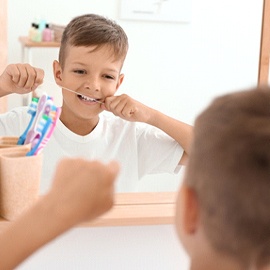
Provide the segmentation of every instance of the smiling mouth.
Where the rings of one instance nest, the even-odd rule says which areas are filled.
[[[65,87],[61,86],[63,90],[65,90],[73,93],[76,94],[79,99],[84,101],[86,102],[93,103],[97,103],[104,104],[104,102],[103,102],[99,99],[90,98],[90,97],[83,95],[82,94],[78,92]]]
[[[80,99],[87,102],[92,103],[103,103],[98,99],[90,98],[90,97],[82,95],[83,94],[79,94],[77,95],[79,98]]]

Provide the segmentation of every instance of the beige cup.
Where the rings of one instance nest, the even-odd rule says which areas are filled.
[[[19,138],[15,136],[0,136],[0,145],[15,146],[17,145],[17,142]]]
[[[7,153],[11,153],[26,154],[31,148],[31,144],[23,145],[17,145],[18,137],[1,137],[0,135],[0,155]]]
[[[28,208],[36,201],[39,196],[39,189],[41,176],[42,162],[42,154],[37,155],[33,156],[25,156],[25,153],[17,153],[17,148],[10,148],[11,151],[4,153],[0,154],[0,215],[6,219],[11,221],[15,219],[24,211]]]

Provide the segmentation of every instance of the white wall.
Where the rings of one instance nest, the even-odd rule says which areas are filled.
[[[46,246],[46,247],[40,250],[18,268],[20,270],[103,270],[184,270],[188,269],[188,259],[186,255],[179,245],[173,225],[165,225],[163,226],[123,227],[99,228],[86,228],[74,229]]]
[[[27,34],[31,22],[35,17],[42,16],[51,22],[65,24],[74,16],[85,13],[98,13],[109,17],[118,21],[128,34],[130,43],[130,50],[124,68],[125,80],[120,90],[143,102],[179,119],[192,124],[197,114],[210,102],[212,98],[220,94],[256,85],[258,66],[262,7],[262,0],[229,0],[225,1],[207,0],[192,0],[192,23],[170,23],[127,21],[120,20],[118,12],[120,0],[91,0],[87,1],[79,0],[74,1],[54,0],[43,1],[39,0],[9,0],[9,62],[21,62],[21,54],[18,36]],[[186,269],[187,264],[181,262],[182,250],[178,249],[172,226],[151,226],[142,228],[132,227],[87,229],[88,241],[76,241],[82,234],[75,234],[82,229],[76,230],[62,239],[44,249],[27,263],[24,269],[169,269]],[[34,51],[32,64],[44,68],[48,79],[52,80],[51,62],[57,58],[57,49]],[[179,176],[175,177],[165,176],[172,186],[165,186],[166,190],[178,185]],[[9,101],[10,108],[21,103],[14,95]],[[159,183],[153,188],[159,189],[159,185],[164,186],[163,175],[161,181],[151,178],[148,182]],[[60,91],[51,87],[45,91]],[[109,237],[104,239],[103,234]],[[107,263],[102,262],[102,257]]]

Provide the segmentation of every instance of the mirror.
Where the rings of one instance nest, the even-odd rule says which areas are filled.
[[[37,17],[44,17],[47,21],[65,25],[74,16],[89,12],[101,14],[116,20],[125,30],[129,38],[130,48],[124,67],[125,79],[119,91],[127,93],[134,98],[167,114],[188,123],[192,124],[197,114],[216,96],[226,92],[257,85],[258,64],[260,45],[261,23],[263,0],[239,1],[192,0],[192,17],[190,22],[172,22],[123,20],[119,18],[120,0],[108,1],[92,1],[88,3],[82,0],[74,2],[60,1],[24,1],[8,0],[8,62],[21,62],[21,49],[17,37],[27,35],[32,21]],[[177,175],[160,175],[148,176],[140,182],[140,191],[172,191],[177,189],[183,170]],[[32,51],[32,65],[44,68],[49,80],[52,80],[52,60],[57,59],[58,49],[41,49]],[[12,96],[9,100],[9,107],[20,105],[21,101]],[[60,90],[49,89],[56,92]]]

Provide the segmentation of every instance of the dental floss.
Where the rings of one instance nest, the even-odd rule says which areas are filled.
[[[63,89],[76,94],[79,95],[85,96],[86,97],[97,103],[104,104],[104,102],[101,102],[95,99],[84,94],[82,94],[80,93],[65,87],[52,82],[47,80],[44,80],[45,83],[49,83],[55,85],[55,84]]]

